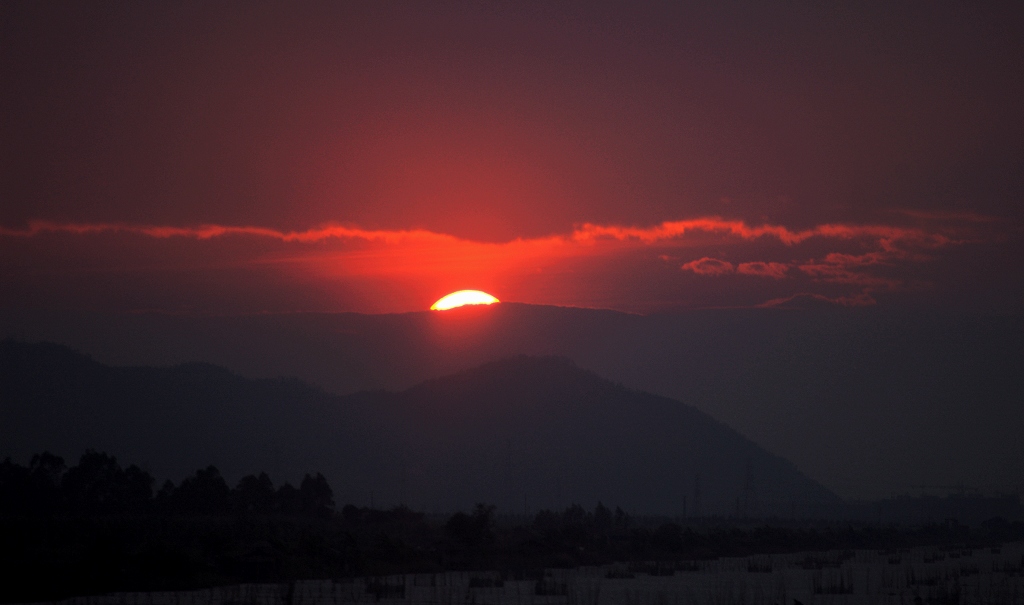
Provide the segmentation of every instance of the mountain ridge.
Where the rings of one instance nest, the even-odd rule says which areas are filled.
[[[702,500],[702,514],[793,512],[838,499],[783,460],[687,404],[618,386],[562,357],[518,356],[424,382],[400,392],[367,391],[338,397],[291,379],[247,379],[210,364],[182,364],[167,368],[106,366],[56,344],[36,345],[6,341],[0,344],[0,392],[4,397],[2,438],[8,450],[1,455],[23,456],[46,449],[70,456],[86,448],[104,449],[122,458],[143,461],[159,476],[177,478],[213,462],[230,478],[266,469],[273,476],[292,478],[302,472],[323,470],[343,501],[408,504],[431,510],[457,510],[485,500],[508,510],[527,510],[593,500],[625,505],[636,511],[678,514]],[[751,496],[751,467],[757,471],[758,497]]]
[[[308,313],[217,316],[29,311],[0,313],[0,334],[15,334],[24,340],[51,340],[88,352],[102,362],[115,365],[169,365],[189,361],[207,361],[249,378],[295,376],[330,393],[349,394],[364,390],[404,390],[426,380],[518,354],[567,356],[581,366],[618,383],[685,402],[736,429],[766,449],[792,460],[807,474],[847,497],[872,499],[911,491],[913,486],[970,484],[989,494],[1024,490],[1024,459],[1018,455],[1024,417],[1017,403],[1024,388],[1024,317],[947,313],[920,314],[898,309],[854,309],[803,311],[768,309],[705,310],[643,316],[608,311],[503,303],[486,307],[387,315]],[[978,447],[948,447],[952,443],[974,444]]]

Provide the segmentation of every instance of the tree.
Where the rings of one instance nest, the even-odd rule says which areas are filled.
[[[593,514],[594,523],[595,527],[601,530],[605,530],[611,526],[613,522],[612,512],[600,502],[598,502]]]
[[[299,490],[286,481],[277,491],[275,495],[275,509],[284,514],[298,514],[301,510],[301,506]]]
[[[88,450],[81,457],[78,465],[69,469],[61,478],[61,490],[72,512],[80,514],[105,514],[143,511],[148,505],[152,496],[153,478],[145,471],[134,465],[125,470],[118,464],[116,458],[105,453]],[[54,474],[58,461],[40,459],[35,469],[40,477]]]
[[[299,489],[300,508],[303,513],[315,516],[330,517],[334,511],[333,491],[322,474],[318,473],[314,478],[308,474],[304,477]]]
[[[134,464],[125,469],[123,474],[124,488],[122,494],[124,498],[123,502],[125,510],[129,512],[139,512],[147,509],[150,505],[153,495],[154,478],[147,472]]]
[[[261,472],[259,476],[249,475],[242,478],[232,493],[233,508],[237,511],[248,513],[265,514],[274,511],[275,497],[274,486],[267,473]]]
[[[172,494],[170,500],[171,507],[179,512],[197,514],[224,514],[230,511],[230,489],[216,467],[211,465],[204,469],[197,470],[193,476],[185,478]]]
[[[449,537],[468,546],[479,546],[493,542],[494,536],[492,529],[493,523],[493,514],[496,509],[494,505],[477,504],[471,516],[461,512],[455,513],[446,524],[445,529]]]
[[[30,461],[29,469],[34,483],[40,488],[47,489],[59,490],[62,477],[67,468],[63,458],[47,451],[40,454],[35,454]]]
[[[8,457],[0,465],[0,513],[9,514],[28,514],[32,512],[32,500],[31,496],[33,485],[31,473],[28,469],[15,463]]]

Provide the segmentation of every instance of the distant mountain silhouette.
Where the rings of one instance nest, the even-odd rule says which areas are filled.
[[[837,498],[781,459],[689,405],[617,386],[559,357],[514,357],[422,383],[402,392],[362,392],[347,396],[330,395],[295,380],[248,380],[209,364],[188,364],[167,368],[106,366],[62,346],[4,341],[0,346],[0,454],[21,457],[46,449],[72,459],[87,448],[107,451],[123,459],[138,461],[156,477],[178,479],[212,462],[232,481],[259,470],[292,482],[304,472],[323,472],[334,488],[337,502],[382,505],[404,504],[430,511],[467,509],[477,502],[494,503],[507,513],[600,501],[641,513],[744,515],[803,514]]]
[[[971,485],[993,493],[1024,489],[1024,457],[1019,455],[1019,435],[1024,433],[1024,415],[1019,404],[1024,388],[1024,317],[917,313],[888,309],[795,310],[789,309],[718,309],[641,316],[602,310],[504,303],[487,307],[388,315],[308,313],[224,317],[158,314],[34,313],[0,312],[0,336],[64,343],[113,365],[170,365],[197,360],[217,364],[248,378],[292,376],[339,395],[374,389],[404,390],[425,380],[517,355],[561,355],[602,376],[633,388],[686,402],[733,427],[763,447],[793,461],[808,475],[845,495],[876,498],[909,491],[911,485]]]
[[[247,380],[211,364],[195,363],[166,368],[105,366],[62,346],[44,343],[31,345],[7,341],[0,344],[0,439],[5,445],[1,455],[27,456],[34,451],[49,450],[74,460],[87,448],[110,452],[120,458],[137,461],[158,477],[177,479],[211,463],[231,470],[252,469],[294,473],[297,453],[287,448],[302,443],[313,408],[333,404],[333,399],[295,380]]]

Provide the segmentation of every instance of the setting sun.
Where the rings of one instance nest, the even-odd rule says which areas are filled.
[[[474,290],[460,290],[444,296],[433,304],[429,309],[439,311],[446,310],[467,305],[489,305],[494,303],[501,302],[495,297],[482,291]]]

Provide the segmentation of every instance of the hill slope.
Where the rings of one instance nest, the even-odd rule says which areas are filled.
[[[212,461],[230,479],[265,469],[276,479],[294,479],[305,471],[324,472],[342,503],[389,505],[403,502],[413,507],[441,511],[468,507],[481,500],[513,512],[578,502],[590,505],[599,500],[637,512],[668,513],[740,514],[799,513],[836,498],[800,473],[791,465],[689,405],[618,386],[557,357],[515,357],[423,383],[402,392],[364,392],[342,397],[327,394],[293,380],[248,380],[207,364],[189,364],[167,368],[110,368],[58,345],[3,342],[0,346],[0,438],[6,455],[22,458],[45,448],[72,458],[88,447],[106,450],[127,461],[142,462],[156,475],[176,479]]]
[[[59,342],[91,354],[103,362],[118,365],[168,365],[189,361],[208,361],[250,378],[294,376],[340,395],[368,389],[404,390],[422,381],[521,354],[565,356],[600,375],[634,388],[686,402],[741,432],[765,448],[795,462],[808,475],[845,495],[870,499],[909,491],[913,485],[969,485],[991,493],[1024,490],[1024,457],[1019,455],[1019,435],[1024,433],[1024,414],[1018,403],[1024,390],[1024,318],[1018,316],[924,315],[908,311],[873,309],[802,311],[771,309],[706,310],[644,316],[597,310],[504,303],[487,307],[390,315],[330,314],[279,314],[225,317],[148,314],[0,313],[0,335]]]

